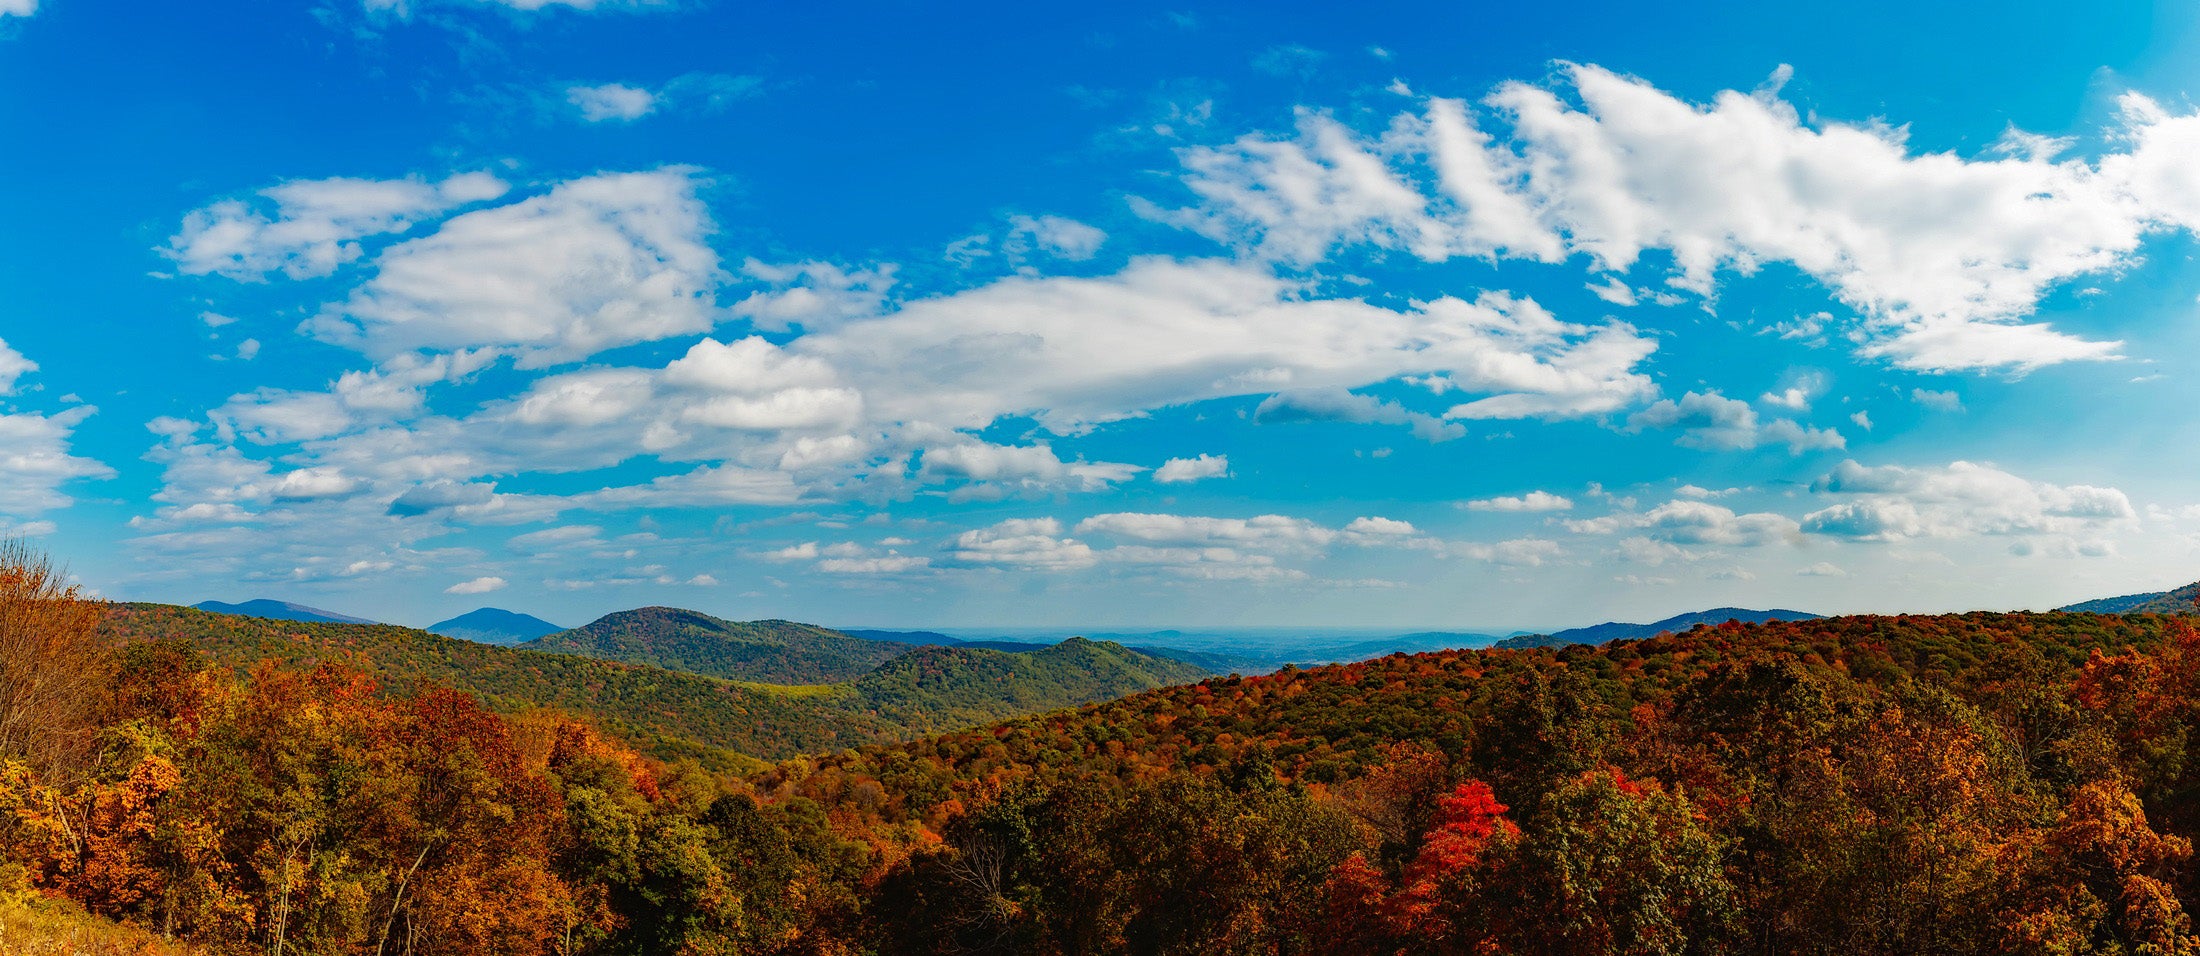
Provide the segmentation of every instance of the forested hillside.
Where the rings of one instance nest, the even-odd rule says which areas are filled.
[[[2123,613],[2193,614],[2200,611],[2200,582],[2154,595],[2125,609]]]
[[[744,681],[779,684],[825,684],[851,680],[912,649],[912,644],[858,638],[820,627],[785,621],[734,622],[679,608],[649,607],[610,614],[581,627],[548,635],[519,645],[529,650],[594,657]]]
[[[1206,676],[1199,667],[1129,651],[1116,645],[1077,641],[1026,655],[979,649],[927,649],[905,666],[895,662],[857,681],[826,685],[764,685],[578,656],[490,646],[396,626],[297,622],[213,614],[166,605],[113,605],[101,626],[118,640],[186,639],[211,660],[243,669],[265,660],[306,667],[328,659],[363,669],[395,692],[447,686],[479,695],[502,712],[546,708],[590,716],[601,728],[657,757],[693,756],[719,768],[752,765],[746,758],[772,759],[829,751],[1097,701]],[[781,633],[796,633],[808,626],[784,625]]]
[[[847,747],[893,737],[899,730],[885,721],[831,705],[825,694],[797,694],[694,675],[580,657],[491,646],[396,626],[283,621],[214,614],[167,605],[114,605],[101,626],[116,639],[146,641],[181,638],[213,662],[247,670],[261,661],[308,668],[325,661],[362,669],[391,691],[402,693],[442,686],[478,694],[494,708],[510,712],[544,707],[591,716],[606,730],[657,756],[693,755],[727,767],[744,764],[732,753],[768,759]]]
[[[933,731],[969,726],[1009,716],[1053,709],[1065,703],[1088,703],[1122,697],[1130,687],[1148,688],[1193,682],[1211,673],[1196,665],[1132,651],[1119,645],[1073,638],[1032,651],[1012,652],[966,647],[924,647],[895,658],[855,681],[853,687],[871,714],[901,726]]]

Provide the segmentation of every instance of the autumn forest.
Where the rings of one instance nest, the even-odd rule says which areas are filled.
[[[2180,615],[2024,614],[1864,617],[1718,626],[1595,647],[1459,650],[1191,682],[942,734],[763,758],[636,733],[638,710],[591,712],[585,691],[548,707],[417,662],[401,681],[376,657],[298,638],[300,651],[252,658],[176,624],[115,626],[146,614],[81,598],[63,585],[45,556],[15,545],[0,586],[0,950],[11,952],[500,954],[1335,953],[1339,954],[2022,953],[2164,954],[2200,951],[2186,901],[2200,891],[2200,632]],[[602,690],[601,671],[561,675]],[[78,948],[35,948],[68,932]]]

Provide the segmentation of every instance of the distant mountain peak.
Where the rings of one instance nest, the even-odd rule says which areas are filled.
[[[373,624],[378,622],[290,602],[261,598],[233,604],[211,600],[192,605],[195,610],[273,620],[331,623]]]
[[[429,626],[426,630],[439,635],[488,644],[511,646],[564,630],[559,626],[532,615],[499,608],[483,607]]]

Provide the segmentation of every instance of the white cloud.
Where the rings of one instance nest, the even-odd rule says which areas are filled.
[[[1079,534],[1104,534],[1121,539],[1176,544],[1224,544],[1268,550],[1306,551],[1320,548],[1338,539],[1339,532],[1305,519],[1272,514],[1248,518],[1226,518],[1150,513],[1108,513],[1081,520],[1076,529]]]
[[[2113,488],[2082,485],[2063,486],[2028,480],[1988,465],[1959,461],[1939,468],[1869,467],[1847,460],[1813,484],[1812,491],[1846,500],[1803,516],[1802,529],[1813,534],[1872,541],[1992,535],[2044,535],[2064,540],[2134,523],[2138,516],[2125,493]]]
[[[855,558],[831,558],[820,561],[816,567],[822,571],[839,574],[883,574],[902,573],[929,567],[931,562],[930,558],[918,556],[875,556]]]
[[[1305,389],[1277,393],[1264,400],[1255,408],[1254,421],[1264,423],[1324,422],[1407,425],[1415,437],[1432,442],[1448,441],[1465,437],[1466,427],[1431,414],[1411,411],[1400,404],[1340,389]]]
[[[4,340],[0,340],[0,396],[14,395],[16,391],[17,382],[22,376],[38,370],[38,365],[25,357],[7,344]]]
[[[186,275],[218,274],[238,280],[257,280],[279,270],[291,278],[321,277],[362,256],[360,238],[403,232],[464,205],[500,198],[509,186],[490,173],[461,173],[433,183],[418,177],[395,180],[340,178],[290,181],[260,191],[259,195],[273,203],[272,215],[243,200],[224,200],[189,213],[164,252]],[[208,312],[203,316],[210,325],[227,324],[232,319]]]
[[[1672,500],[1644,513],[1621,513],[1598,518],[1565,522],[1568,529],[1578,534],[1610,534],[1632,530],[1652,542],[1669,545],[1698,545],[1755,547],[1794,539],[1798,531],[1797,522],[1785,516],[1771,513],[1738,513],[1730,509],[1698,500]]]
[[[1227,455],[1212,455],[1203,453],[1194,458],[1171,458],[1153,473],[1153,480],[1159,483],[1187,483],[1215,477],[1226,477],[1231,473]]]
[[[1786,444],[1791,453],[1846,448],[1845,438],[1832,429],[1812,429],[1787,418],[1761,422],[1755,410],[1746,402],[1727,398],[1715,391],[1701,393],[1690,391],[1679,400],[1664,399],[1628,417],[1629,428],[1682,429],[1676,445],[1709,450],[1744,450],[1771,443]]]
[[[1470,544],[1453,546],[1460,552],[1473,559],[1513,567],[1538,567],[1565,556],[1564,546],[1546,539],[1522,538],[1500,542],[1492,545]]]
[[[712,228],[688,170],[668,169],[642,173],[604,174],[560,183],[546,195],[454,217],[432,234],[391,247],[373,262],[377,273],[345,302],[326,308],[305,327],[317,337],[384,360],[414,349],[502,348],[513,351],[521,368],[536,368],[580,359],[606,348],[707,331],[716,321],[710,291],[719,281],[717,256],[703,241]]]
[[[26,411],[0,415],[0,514],[23,516],[65,507],[74,501],[60,490],[66,484],[80,479],[113,477],[114,471],[98,461],[70,454],[70,442],[76,427],[97,410],[93,406],[81,405],[49,415]]]
[[[1781,388],[1766,393],[1758,399],[1760,403],[1798,413],[1808,413],[1814,399],[1825,391],[1827,381],[1822,373],[1807,372],[1791,376],[1791,383]]]
[[[567,525],[516,535],[507,542],[512,549],[523,552],[533,552],[593,544],[598,541],[603,528],[595,525]]]
[[[782,331],[798,326],[813,332],[849,320],[878,314],[884,309],[887,294],[895,283],[895,268],[891,265],[852,269],[820,260],[775,265],[751,258],[741,268],[743,275],[767,283],[771,288],[754,292],[730,309],[765,330]]]
[[[582,119],[594,123],[616,120],[630,122],[648,115],[658,107],[658,96],[650,90],[618,83],[608,83],[599,85],[573,85],[566,88],[565,95],[568,102],[577,109]]]
[[[522,380],[516,394],[486,397],[472,412],[430,406],[433,390],[472,380],[508,355],[522,372],[608,347],[707,327],[718,316],[702,291],[715,281],[686,173],[596,177],[559,186],[548,195],[460,215],[431,235],[389,248],[347,306],[330,308],[308,329],[382,357],[376,368],[346,373],[322,392],[264,389],[235,396],[213,414],[217,441],[288,446],[291,466],[329,465],[370,487],[392,516],[497,523],[547,519],[568,510],[895,497],[932,483],[959,499],[1106,490],[1144,470],[1132,464],[1065,459],[1046,442],[988,443],[973,434],[1005,418],[1028,415],[1061,436],[1205,398],[1271,393],[1312,382],[1314,395],[1414,374],[1429,393],[1467,392],[1448,413],[1465,417],[1582,415],[1632,402],[1652,386],[1634,367],[1654,346],[1623,324],[1591,328],[1558,323],[1533,303],[1497,295],[1472,303],[1447,298],[1398,312],[1357,301],[1308,299],[1304,287],[1257,266],[1150,259],[1097,279],[1012,277],[970,291],[886,306],[890,268],[859,274],[818,263],[743,266],[747,274],[790,290],[832,287],[861,297],[804,313],[805,333],[780,346],[760,337],[700,340],[664,367],[591,366]],[[641,454],[697,467],[637,484],[553,496],[488,493],[480,480],[505,475],[612,468]],[[201,501],[264,502],[265,467],[176,476],[178,507]],[[1458,434],[1458,425],[1371,398],[1371,419],[1396,417],[1432,434]],[[655,195],[631,223],[617,198]],[[464,488],[466,502],[429,500]],[[216,493],[218,473],[242,483]]]
[[[927,448],[922,452],[920,476],[931,478],[961,478],[1000,489],[1042,491],[1063,487],[1084,491],[1096,491],[1127,480],[1144,470],[1137,466],[1118,463],[1063,462],[1048,445],[1006,446],[970,440]]]
[[[484,6],[500,6],[511,10],[530,13],[550,9],[563,8],[580,11],[611,10],[638,10],[670,8],[673,4],[668,0],[440,0],[445,3]],[[390,11],[401,17],[409,17],[415,5],[437,3],[439,0],[364,0],[364,8],[370,11]]]
[[[1603,301],[1622,307],[1631,307],[1637,304],[1638,297],[1636,292],[1616,276],[1608,276],[1605,285],[1591,284],[1586,288]]]
[[[1911,393],[1912,400],[1924,407],[1943,412],[1963,412],[1964,408],[1960,395],[1952,390],[1938,391],[1914,388]]]
[[[1735,488],[1729,488],[1716,490],[1706,488],[1692,484],[1685,484],[1675,489],[1675,494],[1685,498],[1708,499],[1723,497],[1737,493],[1741,489]]]
[[[36,12],[39,0],[0,0],[0,17],[9,16],[18,16],[27,17],[32,15]]]
[[[1682,429],[1685,433],[1675,442],[1684,446],[1708,449],[1745,449],[1755,447],[1760,441],[1758,418],[1747,402],[1724,397],[1716,392],[1701,393],[1690,391],[1678,401],[1664,399],[1631,416],[1628,423],[1632,428]]]
[[[1507,512],[1543,512],[1571,510],[1575,505],[1570,498],[1538,490],[1522,496],[1503,496],[1470,501],[1465,504],[1469,510]]]
[[[505,588],[508,583],[503,577],[483,576],[454,584],[445,589],[445,593],[467,595],[488,593]]]
[[[1223,262],[1143,258],[1116,275],[1094,278],[1009,278],[969,291],[906,303],[898,311],[794,340],[788,350],[822,358],[864,387],[875,418],[979,429],[1006,415],[1029,414],[1052,432],[1069,433],[1170,405],[1302,389],[1351,389],[1410,375],[1441,375],[1454,390],[1487,396],[1445,412],[1459,418],[1567,417],[1598,414],[1631,404],[1653,387],[1635,368],[1656,344],[1621,322],[1591,327],[1561,323],[1533,302],[1492,293],[1472,302],[1446,297],[1399,312],[1355,300],[1306,298],[1300,285],[1261,268]]]
[[[1069,261],[1085,261],[1094,257],[1107,235],[1102,229],[1071,219],[1052,215],[1040,216],[1018,215],[1011,217],[1009,235],[1003,246],[1012,258],[1019,258],[1027,248]]]
[[[2200,227],[2200,176],[2186,159],[2200,142],[2200,114],[2174,114],[2142,96],[2123,97],[2114,150],[2096,162],[2055,161],[2046,149],[2001,150],[1982,158],[1912,153],[1898,127],[1807,121],[1773,90],[1721,92],[1707,104],[1688,103],[1641,81],[1592,66],[1568,64],[1557,90],[1518,82],[1501,86],[1483,103],[1504,132],[1495,138],[1460,100],[1430,99],[1422,113],[1399,115],[1380,136],[1364,137],[1324,113],[1301,110],[1295,137],[1246,136],[1226,146],[1183,150],[1184,182],[1199,202],[1171,211],[1143,202],[1141,212],[1279,261],[1309,266],[1347,244],[1402,250],[1429,262],[1464,256],[1558,261],[1579,252],[1610,279],[1596,292],[1619,304],[1627,298],[1624,277],[1652,250],[1672,255],[1667,287],[1712,296],[1720,276],[1783,261],[1813,276],[1864,319],[1859,351],[1915,370],[2031,369],[2060,362],[2116,358],[2120,343],[2084,340],[2030,320],[2044,292],[2075,277],[2114,272],[2133,261],[2142,238],[2153,230]],[[1789,337],[1817,339],[1819,322],[1778,330]]]
[[[986,528],[959,533],[949,553],[954,560],[965,565],[1048,571],[1074,570],[1093,566],[1098,560],[1093,549],[1081,542],[1063,536],[1062,524],[1054,518],[1009,519]]]
[[[1844,577],[1848,575],[1844,569],[1830,562],[1818,562],[1799,569],[1795,572],[1797,576],[1818,577]]]

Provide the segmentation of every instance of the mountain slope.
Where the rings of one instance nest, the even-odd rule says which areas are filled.
[[[1536,647],[1561,647],[1573,644],[1601,645],[1615,640],[1650,638],[1662,633],[1682,633],[1700,624],[1716,625],[1732,620],[1750,623],[1808,621],[1818,619],[1820,615],[1784,609],[1762,610],[1723,607],[1702,611],[1685,613],[1649,624],[1614,622],[1564,630],[1545,635],[1524,635],[1497,641],[1494,646],[1509,649]]]
[[[2057,609],[2068,612],[2115,614],[2160,613],[2200,613],[2200,582],[2169,591],[2145,593],[2087,601]]]
[[[426,630],[439,635],[493,645],[512,646],[564,630],[559,626],[528,614],[494,608],[484,607],[429,626]]]
[[[254,599],[235,604],[209,600],[191,606],[196,609],[210,612],[273,620],[363,624],[373,624],[377,622],[298,604],[267,599]]]
[[[821,684],[851,680],[912,649],[910,644],[862,639],[812,625],[776,620],[734,623],[695,611],[666,607],[648,607],[609,614],[585,626],[542,637],[519,645],[525,649],[642,664],[735,680],[777,684]]]
[[[1074,637],[1057,644],[1028,651],[1008,651],[970,647],[924,647],[902,654],[853,682],[854,691],[872,715],[902,726],[931,731],[998,720],[1013,714],[1032,713],[1112,699],[1154,688],[1197,681],[1211,673],[1204,667],[1128,649],[1120,645]]]

